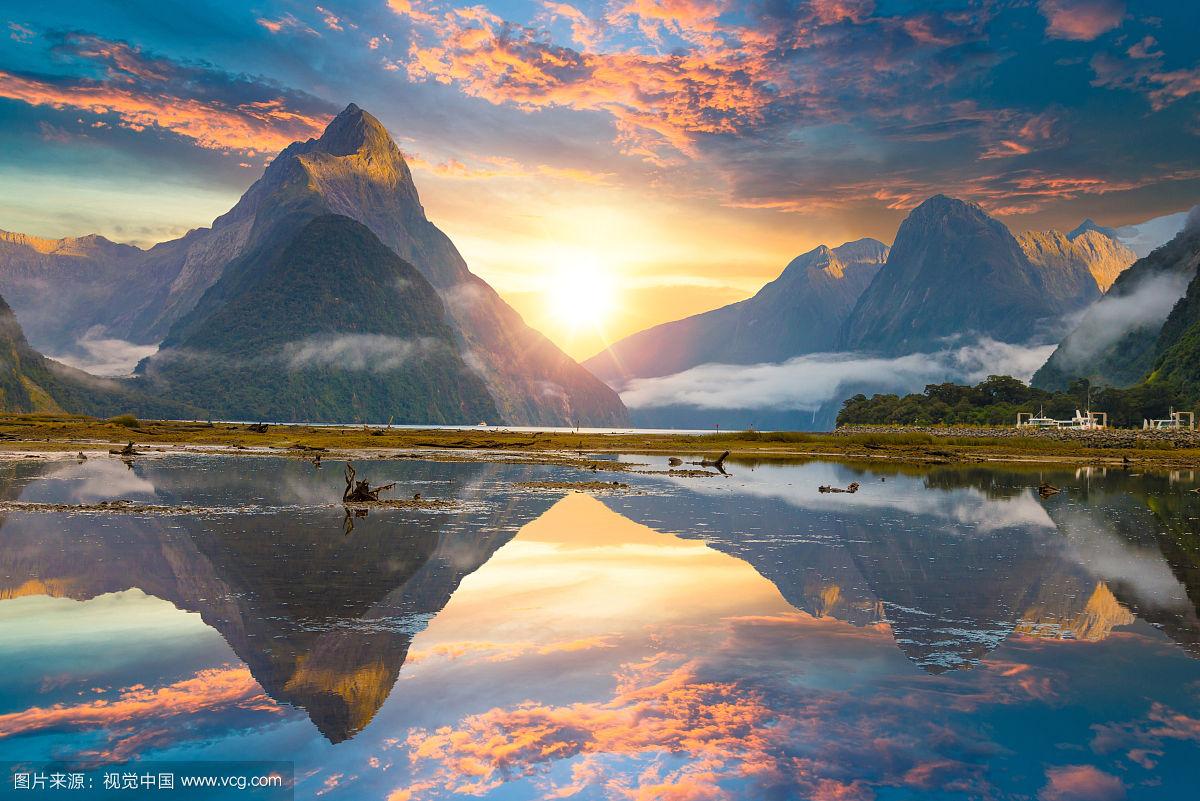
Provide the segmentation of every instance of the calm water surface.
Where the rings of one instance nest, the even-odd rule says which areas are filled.
[[[0,762],[62,760],[117,765],[141,760],[293,760],[299,799],[813,799],[1194,799],[1200,768],[1200,512],[1200,475],[879,466],[737,464],[725,479],[599,474],[631,483],[631,492],[606,497],[523,491],[517,481],[581,479],[577,472],[542,466],[373,461],[357,465],[373,482],[400,481],[402,492],[460,499],[455,512],[374,511],[346,532],[339,464],[319,470],[299,460],[172,457],[137,462],[11,463],[0,468],[0,498],[78,504],[120,497],[162,504],[250,507],[243,513],[165,516],[7,513],[0,520]],[[862,483],[856,495],[819,494],[817,485]],[[1043,479],[1068,490],[1044,502],[1032,489]]]

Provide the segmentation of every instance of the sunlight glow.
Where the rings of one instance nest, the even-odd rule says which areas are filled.
[[[616,298],[615,286],[609,271],[592,256],[572,253],[564,255],[549,276],[544,292],[548,313],[559,321],[564,329],[574,332],[584,329],[602,329],[614,311]]]

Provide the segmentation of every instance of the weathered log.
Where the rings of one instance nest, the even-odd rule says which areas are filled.
[[[690,464],[702,467],[715,467],[721,474],[727,474],[723,466],[724,462],[731,453],[727,450],[714,460],[703,458],[699,461],[695,461]]]
[[[392,489],[396,486],[395,482],[372,488],[367,480],[356,480],[356,472],[351,462],[347,462],[345,474],[346,485],[343,496],[343,502],[360,503],[378,502],[381,493]]]

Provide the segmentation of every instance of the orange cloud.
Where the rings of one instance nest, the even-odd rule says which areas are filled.
[[[568,798],[590,787],[619,788],[621,797],[632,799],[726,799],[775,795],[833,800],[871,799],[881,785],[988,795],[981,768],[927,749],[956,745],[940,723],[927,730],[912,723],[913,714],[929,705],[927,697],[902,695],[867,700],[828,690],[807,695],[790,686],[785,700],[738,683],[701,678],[702,664],[665,651],[620,667],[611,699],[558,706],[530,701],[507,708],[496,708],[435,730],[412,730],[406,739],[390,746],[405,749],[416,778],[389,797],[393,801],[466,794],[483,795],[506,783],[527,778],[539,787],[540,798]],[[737,618],[737,624],[787,625],[792,620],[773,618]],[[550,779],[549,766],[569,761],[570,779]],[[971,742],[964,751],[981,747]]]
[[[100,698],[73,705],[60,704],[49,707],[33,707],[17,712],[0,715],[0,739],[53,728],[110,729],[114,747],[95,756],[107,760],[117,760],[130,756],[150,744],[175,739],[186,724],[194,727],[196,715],[239,709],[245,711],[278,711],[279,707],[262,689],[245,666],[202,669],[192,677],[158,688],[135,685],[121,690],[115,699]]]
[[[636,17],[706,44],[686,53],[651,54],[630,50],[601,53],[555,46],[534,30],[511,25],[482,7],[453,10],[438,16],[420,10],[407,0],[391,0],[391,9],[428,28],[428,44],[414,37],[406,67],[411,78],[457,84],[466,93],[496,104],[509,103],[526,110],[560,107],[606,111],[614,118],[622,151],[654,161],[663,158],[662,150],[691,154],[695,135],[735,132],[760,123],[785,75],[774,70],[765,55],[769,44],[750,30],[723,25],[721,43],[702,34],[714,25],[721,6],[701,0],[637,0],[615,11],[614,20]]]
[[[330,117],[308,115],[289,109],[282,99],[247,103],[231,107],[222,107],[211,102],[157,95],[136,89],[97,83],[58,84],[0,71],[0,96],[33,105],[76,109],[95,114],[115,114],[123,127],[138,131],[156,127],[190,139],[201,147],[220,150],[257,151],[278,151],[293,141],[318,135]]]

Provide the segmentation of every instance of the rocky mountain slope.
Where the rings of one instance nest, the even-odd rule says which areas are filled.
[[[496,410],[482,378],[464,362],[439,295],[422,275],[379,241],[365,226],[341,215],[324,215],[296,225],[280,225],[273,238],[232,265],[192,311],[175,326],[159,351],[139,368],[147,392],[187,401],[217,418],[240,419],[422,423],[459,423],[496,419]]]
[[[584,363],[594,373],[618,386],[630,378],[669,375],[703,363],[745,364],[783,361],[796,355],[836,349],[844,318],[887,259],[888,247],[874,239],[863,239],[832,248],[822,245],[792,260],[777,279],[770,282],[749,299],[694,316],[663,324],[625,338]]]
[[[1111,287],[1117,276],[1137,260],[1136,254],[1117,240],[1096,230],[1085,231],[1073,237],[1054,230],[1026,232],[1018,236],[1017,240],[1028,259],[1041,269],[1044,282],[1054,285],[1053,292],[1058,296],[1097,299]]]
[[[1044,267],[1032,263],[1008,229],[977,205],[937,194],[920,204],[901,224],[885,267],[860,298],[845,323],[843,348],[901,354],[942,347],[949,338],[978,335],[1009,342],[1025,342],[1063,324],[1065,316],[1094,300],[1099,291],[1078,265],[1067,264],[1069,272],[1061,274],[1052,260]]]

